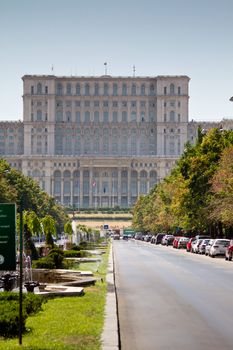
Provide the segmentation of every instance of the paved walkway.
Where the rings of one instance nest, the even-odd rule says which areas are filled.
[[[104,328],[102,336],[102,350],[118,350],[119,348],[118,326],[117,307],[117,303],[115,290],[114,273],[113,253],[112,248],[112,244],[111,246],[109,255],[108,270],[106,277],[108,291],[107,294],[105,310],[105,319]]]

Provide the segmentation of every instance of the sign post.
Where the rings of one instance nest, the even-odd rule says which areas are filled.
[[[0,270],[5,271],[16,271],[16,248],[15,244],[16,232],[16,204],[0,204]]]

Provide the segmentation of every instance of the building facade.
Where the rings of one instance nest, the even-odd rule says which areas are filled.
[[[116,207],[131,207],[140,194],[148,194],[152,187],[168,174],[183,151],[185,143],[195,135],[195,130],[190,132],[188,118],[189,92],[188,93],[189,80],[188,76],[124,77],[112,77],[107,75],[99,77],[63,77],[51,75],[24,75],[23,80],[23,122],[0,122],[0,155],[14,167],[37,180],[42,188],[62,204],[79,208]]]

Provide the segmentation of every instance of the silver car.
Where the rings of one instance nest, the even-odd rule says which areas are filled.
[[[208,243],[205,248],[205,254],[206,256],[209,255],[210,249],[213,244],[215,240],[214,239],[210,239]]]
[[[226,239],[216,239],[210,249],[209,256],[214,257],[218,255],[222,255],[225,256],[225,252],[227,247],[229,246],[230,242],[230,240]]]
[[[205,254],[205,251],[206,247],[208,244],[210,240],[211,239],[203,239],[202,243],[199,245],[198,252],[200,254]]]

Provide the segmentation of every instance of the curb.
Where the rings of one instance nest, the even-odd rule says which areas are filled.
[[[111,244],[109,256],[108,267],[108,271],[106,276],[107,288],[108,292],[107,293],[105,309],[105,318],[103,331],[101,339],[102,341],[102,350],[119,350],[119,337],[118,326],[117,307],[117,303],[115,287],[114,274],[113,253],[112,244]]]

